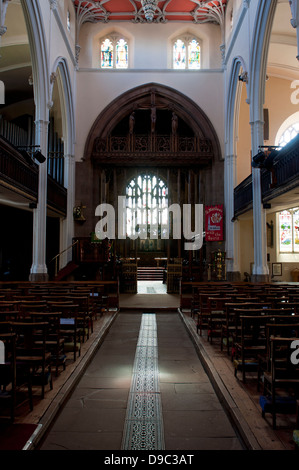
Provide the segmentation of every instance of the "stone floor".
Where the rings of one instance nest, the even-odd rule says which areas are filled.
[[[107,450],[111,449],[120,450],[126,429],[125,418],[130,389],[136,347],[142,314],[138,313],[125,313],[118,316],[95,356],[41,447],[41,450]],[[176,450],[196,449],[201,450],[209,450],[242,449],[242,444],[221,404],[201,363],[178,313],[157,313],[158,362],[161,401],[162,405],[161,425],[164,431],[164,441],[157,449]],[[151,432],[145,432],[137,450],[154,449]],[[149,420],[145,417],[144,424]]]
[[[280,417],[277,430],[272,430],[270,417],[262,418],[254,379],[245,384],[234,376],[231,360],[216,343],[211,345],[205,336],[198,336],[195,322],[188,310],[179,310],[179,295],[158,295],[136,294],[129,300],[125,294],[120,294],[120,312],[112,311],[107,312],[95,322],[93,335],[83,344],[80,357],[74,363],[70,357],[66,370],[55,377],[53,390],[47,389],[43,400],[35,396],[33,412],[29,412],[28,406],[19,410],[16,425],[38,426],[23,449],[33,450],[45,445],[63,449],[73,445],[68,436],[70,430],[82,438],[79,446],[90,446],[90,432],[103,448],[121,446],[136,348],[142,312],[156,311],[159,352],[159,373],[165,449],[192,449],[195,445],[200,449],[231,448],[240,448],[244,442],[247,449],[260,450],[294,450],[292,435],[295,423],[295,416]],[[77,417],[84,412],[89,413],[93,429],[83,428]],[[62,434],[64,441],[49,440],[54,432]],[[62,411],[68,413],[68,425],[58,415]],[[53,423],[60,426],[60,430],[51,428]],[[291,459],[295,452],[290,452],[287,459]],[[222,421],[221,430],[218,425],[220,416]],[[212,437],[206,430],[216,432]],[[100,422],[95,416],[102,416]],[[85,418],[85,426],[90,421]],[[0,434],[2,442],[4,436]]]
[[[138,281],[137,288],[137,293],[140,294],[167,294],[167,287],[165,283],[163,285],[162,281]]]

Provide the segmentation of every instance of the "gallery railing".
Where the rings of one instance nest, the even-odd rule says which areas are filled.
[[[261,169],[261,183],[262,203],[268,202],[279,195],[285,193],[298,186],[299,178],[299,135],[288,144],[280,150],[274,160],[271,169]],[[234,216],[236,217],[245,212],[252,207],[253,198],[252,189],[252,173],[238,185],[234,190]]]

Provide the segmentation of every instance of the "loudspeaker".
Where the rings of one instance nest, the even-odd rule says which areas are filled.
[[[36,160],[40,163],[44,163],[46,159],[46,157],[44,157],[44,155],[38,150],[33,154],[35,155],[33,155]]]

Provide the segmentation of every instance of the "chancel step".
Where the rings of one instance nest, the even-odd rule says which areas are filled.
[[[163,280],[163,274],[164,268],[160,267],[138,267],[138,280],[154,280],[158,281],[159,280]]]

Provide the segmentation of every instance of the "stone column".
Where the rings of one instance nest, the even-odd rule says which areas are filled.
[[[289,0],[289,2],[291,10],[292,17],[290,21],[292,26],[296,29],[297,35],[297,58],[299,61],[299,4],[298,0]]]
[[[239,281],[241,277],[240,274],[239,251],[239,228],[238,221],[234,219],[234,194],[236,166],[236,155],[227,155],[225,159],[225,183],[224,188],[225,193],[224,195],[225,201],[226,223],[225,227],[226,233],[226,264],[227,280],[232,281]]]
[[[252,180],[253,202],[253,228],[254,232],[253,236],[254,244],[254,262],[252,276],[252,282],[267,282],[269,279],[269,272],[267,262],[267,244],[266,221],[266,211],[262,205],[261,178],[260,169],[252,168]],[[258,153],[258,146],[263,136],[263,131],[264,121],[257,120],[251,123],[252,143],[252,157]]]
[[[66,218],[61,220],[61,251],[65,250],[71,246],[74,235],[74,224],[73,209],[75,205],[75,161],[73,155],[64,155],[64,185],[67,190],[67,211]],[[70,248],[65,252],[61,255],[60,259],[59,268],[63,268],[66,264],[72,260],[72,249]]]
[[[30,281],[44,281],[48,280],[48,273],[46,263],[46,228],[47,206],[47,159],[45,162],[39,164],[39,172],[38,199],[37,208],[33,210],[33,245],[32,264],[29,277]],[[35,122],[36,128],[36,140],[39,144],[41,153],[46,157],[47,153],[48,121],[40,120]]]

